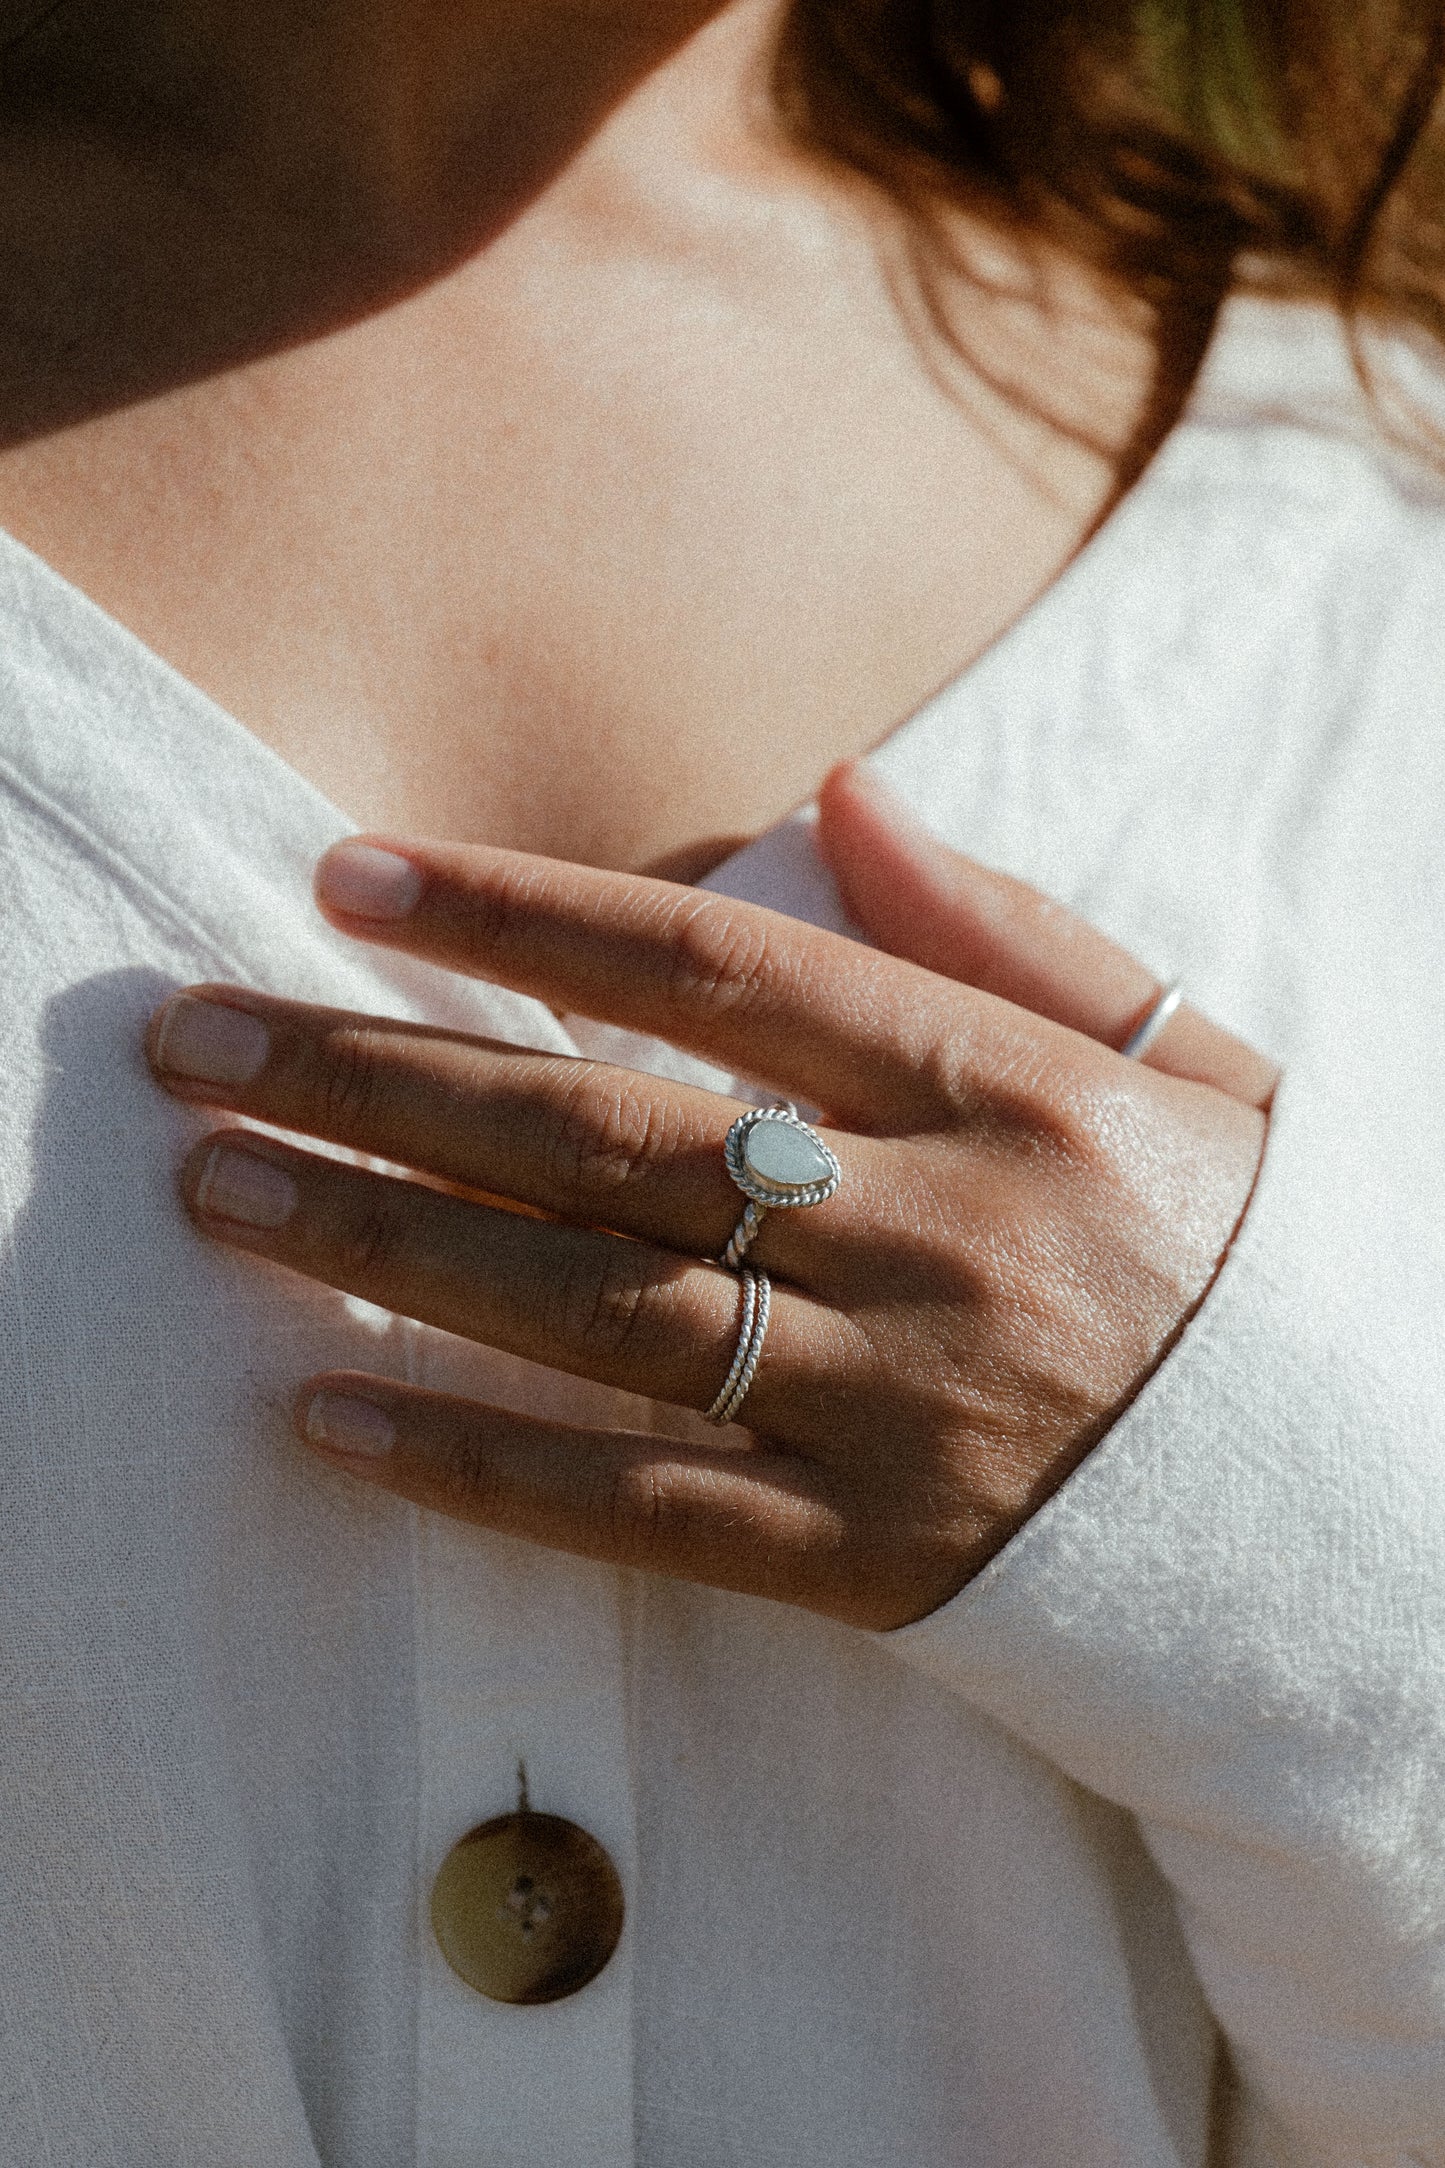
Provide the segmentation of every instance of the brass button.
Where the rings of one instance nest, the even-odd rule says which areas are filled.
[[[568,1820],[532,1811],[525,1801],[519,1810],[484,1822],[462,1837],[444,1860],[431,1891],[431,1917],[436,1940],[453,1971],[484,1996],[508,2004],[544,2004],[573,1995],[601,1972],[619,1943],[625,1906],[619,1877],[605,1848],[587,1832]]]

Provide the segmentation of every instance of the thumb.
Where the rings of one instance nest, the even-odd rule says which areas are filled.
[[[940,843],[886,783],[860,763],[847,763],[831,772],[819,794],[818,848],[854,921],[883,950],[1000,998],[1116,1048],[1122,1047],[1159,998],[1162,988],[1143,965],[1083,919],[1026,884],[985,867]],[[1249,1105],[1267,1107],[1278,1080],[1278,1069],[1265,1057],[1185,1004],[1151,1048],[1145,1060],[1163,1072],[1207,1084]]]

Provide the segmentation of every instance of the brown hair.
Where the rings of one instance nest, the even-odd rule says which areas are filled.
[[[947,232],[949,211],[964,207],[1082,255],[1153,314],[1164,360],[1190,376],[1224,293],[1239,286],[1334,302],[1354,327],[1380,316],[1414,323],[1445,339],[1445,137],[1433,125],[1445,71],[1445,6],[1420,0],[792,0],[777,53],[775,94],[794,140],[880,184],[935,241]]]

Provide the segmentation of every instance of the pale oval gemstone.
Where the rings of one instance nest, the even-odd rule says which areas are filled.
[[[756,1124],[745,1139],[744,1158],[748,1171],[768,1187],[787,1190],[804,1188],[830,1179],[833,1172],[831,1163],[822,1148],[807,1132],[788,1123],[764,1119]]]

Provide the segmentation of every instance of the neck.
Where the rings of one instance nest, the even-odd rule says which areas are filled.
[[[196,383],[0,458],[0,519],[368,826],[497,841],[595,863],[697,869],[705,840],[762,828],[982,650],[1065,563],[1103,503],[1149,382],[1149,346],[1080,275],[1013,260],[1001,242],[977,235],[980,278],[957,284],[958,349],[942,347],[918,308],[900,315],[908,233],[754,119],[775,0],[737,0],[626,95],[587,142],[546,187],[515,217],[505,207],[529,186],[481,159],[487,110],[546,115],[539,44],[490,45],[476,79],[453,85],[433,43],[417,46],[411,87],[394,79],[408,42],[355,0],[348,36],[307,43],[296,28],[285,68],[243,66],[245,25],[205,48],[124,47],[126,98],[83,38],[47,103],[32,40],[29,116],[53,117],[71,170],[110,156],[123,240],[155,191],[151,231],[173,251],[134,349],[150,367],[181,292],[197,292]],[[249,369],[217,368],[215,327],[254,261],[257,311],[237,336],[293,336]],[[333,289],[362,319],[338,338],[296,336],[336,260],[361,269]],[[415,209],[430,175],[464,259],[445,278],[422,275],[439,228]],[[401,306],[358,307],[363,275],[424,286]],[[89,366],[116,341],[80,317],[70,347]],[[107,290],[113,317],[134,304],[124,278]],[[487,248],[466,241],[490,220],[507,226]],[[504,93],[499,54],[518,55]]]

